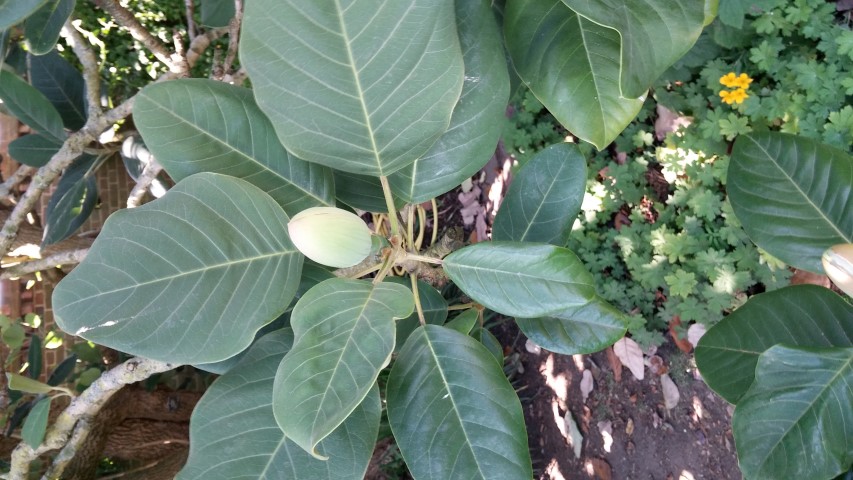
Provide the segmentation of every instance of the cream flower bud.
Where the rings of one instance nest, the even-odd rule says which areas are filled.
[[[370,254],[372,245],[371,232],[363,220],[351,212],[331,207],[313,207],[297,213],[288,223],[288,232],[293,243],[306,257],[320,264],[338,268],[351,267],[361,262]]]
[[[849,296],[853,297],[853,244],[840,244],[827,249],[822,256],[822,264],[827,275],[839,289],[843,291]]]

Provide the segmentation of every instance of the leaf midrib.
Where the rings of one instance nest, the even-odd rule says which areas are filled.
[[[812,401],[808,401],[808,406],[801,410],[802,414],[798,416],[796,420],[781,434],[771,448],[767,449],[767,455],[761,460],[760,465],[763,467],[773,453],[782,442],[790,433],[795,428],[799,428],[801,421],[806,414],[814,409],[814,406],[824,394],[843,372],[851,368],[851,364],[853,364],[853,355],[850,355],[844,363],[817,393],[813,396]]]
[[[91,300],[91,299],[127,290],[136,289],[140,287],[187,276],[199,273],[239,264],[250,263],[269,258],[291,255],[297,253],[293,251],[281,251],[272,253],[223,262],[216,264],[194,269],[163,277],[159,277],[155,279],[106,291],[100,292],[94,295],[80,298],[72,302],[65,304],[64,308],[70,307],[78,303]]]
[[[433,342],[425,328],[423,334],[426,339],[426,343],[434,360],[436,365],[436,369],[447,392],[447,398],[450,400],[453,411],[456,413],[455,417],[459,423],[460,427],[465,438],[465,444],[468,448],[480,473],[480,477],[484,479],[489,477],[485,475],[478,458],[475,452],[469,435],[465,427],[465,422],[463,421],[461,413],[455,399],[449,383],[445,375],[437,353],[433,347]]]
[[[370,115],[364,97],[364,91],[361,85],[359,73],[356,67],[349,36],[343,16],[343,9],[340,4],[340,0],[335,0],[336,12],[340,27],[341,33],[345,47],[349,64],[355,84],[357,94],[365,122],[365,127],[367,131],[379,176],[384,176],[381,159],[379,155],[379,149],[376,142],[374,130],[372,126]]]
[[[849,243],[853,242],[853,237],[848,237],[836,226],[834,222],[825,215],[822,209],[817,206],[812,200],[800,187],[800,186],[782,167],[764,146],[751,136],[747,134],[745,137],[752,141],[779,171],[794,187],[797,191],[820,216],[837,232],[840,237],[844,239]],[[750,174],[755,171],[750,170]]]
[[[318,196],[314,193],[295,182],[246,153],[233,146],[224,140],[219,138],[208,131],[196,125],[189,118],[179,115],[177,111],[168,108],[163,104],[150,97],[148,97],[151,102],[159,107],[174,118],[183,122],[188,126],[202,134],[207,138],[223,146],[261,168],[263,172],[268,172],[285,182],[286,184],[294,187],[310,197],[327,206],[333,206],[328,201]],[[286,155],[291,155],[289,151]]]

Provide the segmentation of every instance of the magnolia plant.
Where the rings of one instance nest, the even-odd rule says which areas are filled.
[[[587,163],[576,144],[561,143],[541,151],[519,171],[493,224],[493,239],[460,248],[447,241],[425,235],[427,211],[419,205],[449,191],[484,167],[499,140],[512,81],[516,74],[575,137],[603,150],[639,112],[652,81],[689,50],[714,15],[716,2],[659,0],[622,1],[510,0],[500,6],[488,1],[414,0],[405,2],[244,0],[231,12],[229,60],[246,69],[217,76],[231,82],[187,78],[200,35],[183,57],[141,32],[144,43],[171,71],[114,111],[101,112],[97,78],[86,77],[88,120],[76,133],[45,95],[8,70],[0,73],[0,96],[9,110],[32,127],[42,148],[53,149],[38,185],[65,168],[105,129],[130,111],[143,143],[176,184],[157,200],[112,214],[83,261],[53,291],[55,321],[67,332],[140,358],[151,371],[187,364],[221,374],[194,410],[189,460],[177,478],[362,478],[370,460],[383,411],[413,478],[529,479],[533,476],[521,403],[504,374],[501,347],[482,324],[485,308],[513,318],[526,336],[551,351],[570,354],[600,351],[626,334],[626,317],[596,295],[591,275],[565,244],[582,199]],[[22,445],[13,460],[13,478],[23,478],[30,458],[62,444],[73,428],[66,425],[40,443]],[[43,2],[0,1],[13,14],[0,29],[32,17]],[[85,67],[95,60],[70,22],[63,34]],[[436,288],[450,280],[465,294],[467,303],[449,305]],[[86,166],[70,184],[85,185],[94,166]],[[125,18],[118,2],[102,1],[118,20]],[[152,160],[139,175],[149,180],[157,174]],[[355,212],[373,212],[370,227]],[[23,200],[10,220],[26,214]],[[224,32],[212,28],[208,41]],[[252,88],[240,86],[247,75]],[[114,382],[138,380],[138,374]]]

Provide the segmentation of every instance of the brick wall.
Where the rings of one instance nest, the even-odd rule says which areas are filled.
[[[107,217],[112,213],[126,206],[127,197],[134,184],[125,169],[121,158],[116,155],[100,167],[97,173],[97,179],[99,191],[99,202],[89,218],[75,234],[93,237],[100,231]],[[29,313],[39,314],[44,324],[43,332],[55,330],[59,333],[53,322],[53,314],[50,299],[54,281],[46,276],[42,276],[42,281],[32,282],[33,275],[16,281],[5,281],[1,287],[2,293],[2,307],[3,313],[12,317],[24,316]],[[21,132],[18,122],[14,119],[0,114],[0,154],[2,158],[0,165],[0,172],[6,180],[19,166],[8,154],[8,143]],[[72,336],[66,335],[62,347],[52,350],[44,350],[44,372],[49,372],[68,355],[66,348],[73,342]],[[37,210],[41,219],[45,219],[45,213],[54,185],[41,199]],[[22,358],[26,358],[26,350],[21,352]]]

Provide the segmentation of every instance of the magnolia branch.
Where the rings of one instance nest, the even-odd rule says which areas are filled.
[[[16,236],[21,224],[35,207],[42,194],[73,160],[80,156],[93,141],[105,130],[131,114],[135,96],[126,100],[116,108],[90,117],[82,129],[70,135],[59,150],[45,166],[41,167],[33,177],[29,187],[20,199],[0,231],[0,252],[7,252]],[[192,67],[212,41],[222,35],[225,29],[208,31],[205,35],[196,37],[187,52],[186,57],[187,64]],[[160,77],[158,81],[172,80],[179,77],[183,74],[176,72],[168,72]],[[88,78],[98,66],[89,64],[84,73],[84,78]]]
[[[134,186],[129,195],[127,202],[127,208],[134,208],[139,206],[148,188],[157,177],[163,168],[155,158],[151,157],[149,162],[144,168],[142,172],[139,176]]]
[[[3,268],[0,274],[0,280],[16,278],[39,271],[43,271],[63,265],[79,264],[85,257],[89,250],[88,248],[61,252],[42,259],[25,262]]]
[[[61,32],[65,40],[71,47],[83,67],[83,75],[86,86],[86,90],[88,106],[88,116],[91,117],[101,114],[100,99],[100,80],[98,60],[88,41],[83,36],[72,24],[69,18]]]
[[[139,22],[131,11],[124,7],[116,0],[95,0],[95,4],[106,11],[121,25],[127,28],[133,38],[140,42],[161,62],[169,68],[171,72],[184,74],[189,70],[180,57],[172,53],[161,40],[153,35]]]
[[[21,165],[14,173],[14,174],[4,181],[0,186],[0,198],[8,197],[13,190],[24,180],[34,174],[37,170],[37,168],[26,165]]]
[[[69,406],[60,414],[47,433],[44,442],[34,449],[25,442],[21,442],[12,453],[10,471],[6,478],[10,480],[26,480],[29,475],[29,466],[34,459],[43,454],[58,449],[62,449],[43,479],[59,478],[62,472],[76,451],[85,439],[92,420],[112,396],[124,386],[144,380],[157,373],[163,373],[177,366],[144,358],[134,358],[106,372],[94,382],[79,396],[73,399]]]
[[[243,15],[243,0],[234,0],[235,8],[235,16],[231,21],[229,27],[229,41],[228,50],[223,65],[223,73],[226,75],[231,73],[232,67],[238,51],[239,39]]]

